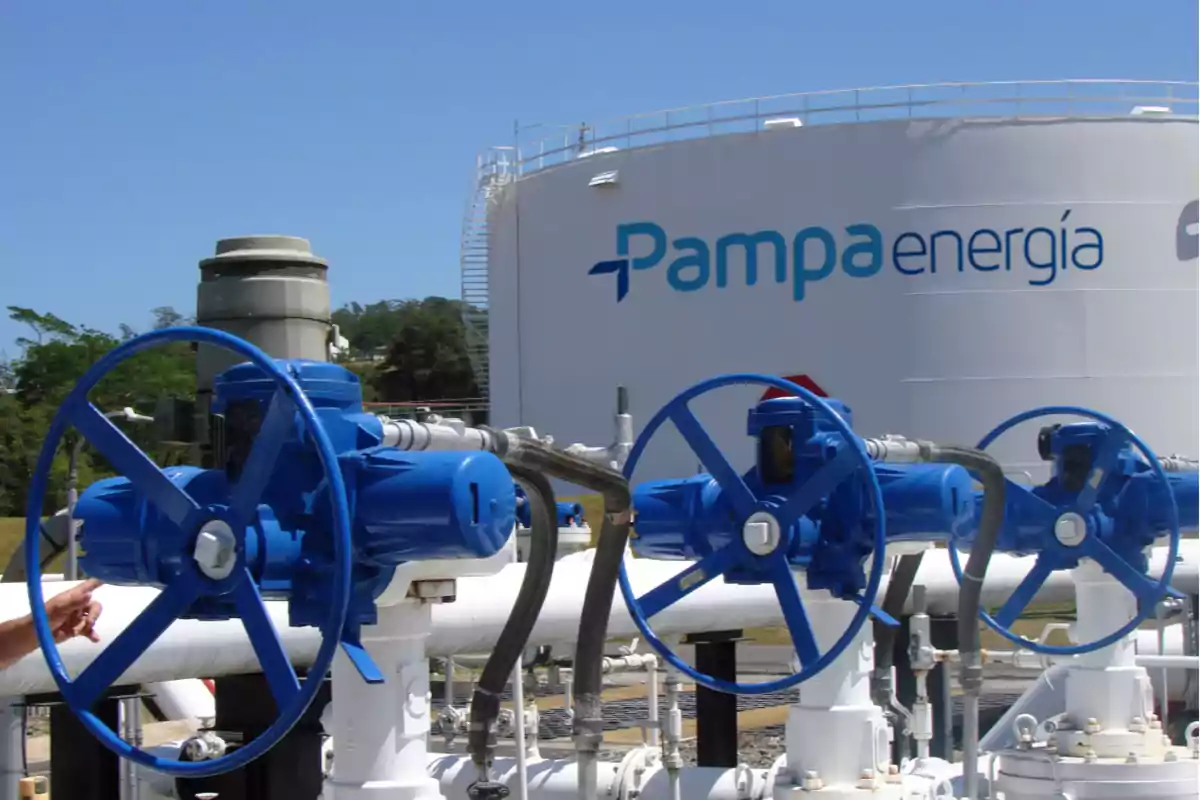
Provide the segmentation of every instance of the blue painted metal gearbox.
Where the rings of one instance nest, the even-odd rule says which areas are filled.
[[[1198,490],[1196,473],[1168,473],[1170,494],[1148,465],[1126,445],[1116,460],[1117,466],[1100,487],[1088,525],[1129,563],[1146,572],[1144,549],[1170,529],[1170,500],[1177,504],[1181,530],[1197,529]],[[662,559],[699,559],[740,537],[739,521],[725,492],[710,474],[700,474],[689,478],[648,482],[635,487],[636,535],[631,545],[639,556]],[[941,541],[965,551],[974,540],[982,507],[982,496],[969,472],[953,464],[873,464],[883,494],[888,541]],[[741,477],[756,496],[778,499],[779,504],[845,447],[840,435],[801,398],[777,398],[760,403],[749,411],[747,433],[758,441],[756,464]],[[862,563],[872,548],[873,512],[860,482],[844,481],[793,526],[788,562],[807,571],[809,587],[848,597],[862,588]],[[1047,484],[1030,488],[1011,484],[1006,499],[1006,518],[997,543],[997,550],[1016,554],[1038,553],[1051,546],[1052,521],[1046,519],[1046,502],[1057,508],[1077,495],[1090,469],[1092,453],[1110,433],[1101,423],[1087,422],[1048,428],[1039,444],[1046,459],[1054,462],[1054,475]],[[725,574],[730,583],[764,583],[770,578],[743,567]],[[835,399],[826,402],[849,424],[853,424],[850,408]]]
[[[558,501],[556,505],[556,512],[557,524],[559,528],[566,528],[580,526],[585,522],[582,505],[576,502],[568,502]],[[531,508],[528,503],[526,493],[521,484],[516,485],[516,516],[518,524],[524,528],[530,528],[532,524]]]
[[[1020,646],[1044,655],[1071,656],[1099,650],[1134,632],[1142,622],[1153,615],[1159,602],[1168,595],[1183,596],[1171,587],[1181,532],[1197,529],[1197,474],[1167,474],[1150,448],[1121,422],[1094,410],[1069,406],[1050,406],[1023,411],[996,426],[978,445],[982,450],[1019,424],[1041,418],[1068,415],[1086,417],[1090,422],[1042,427],[1037,437],[1038,455],[1052,466],[1052,477],[1042,486],[1026,486],[1007,480],[1005,524],[998,539],[998,547],[1009,552],[1038,554],[1028,573],[994,613],[980,609],[980,618],[997,633]],[[1120,626],[1095,640],[1063,646],[1025,639],[1011,628],[1052,572],[1076,568],[1084,558],[1092,560],[1138,599],[1138,610],[1132,619],[1120,620]],[[1168,539],[1167,558],[1157,581],[1148,576],[1147,548],[1164,535]],[[964,578],[957,548],[950,549],[951,565],[960,583]]]
[[[662,559],[694,559],[706,556],[740,537],[740,521],[719,483],[710,475],[702,474],[684,479],[653,481],[635,487],[636,536],[631,544],[638,556]],[[754,496],[782,507],[798,487],[835,458],[847,444],[831,423],[801,398],[786,397],[763,401],[749,411],[747,432],[757,440],[757,463],[741,477]],[[787,559],[792,566],[806,569],[810,589],[826,589],[846,599],[865,588],[862,564],[873,548],[875,513],[862,481],[844,481],[793,525]],[[975,516],[975,497],[970,474],[961,467],[950,465],[899,465],[872,465],[882,489],[887,536],[891,541],[968,538]],[[771,579],[745,564],[724,574],[730,583],[764,583]],[[825,401],[850,427],[853,412],[837,399]]]
[[[1171,529],[1170,502],[1175,502],[1181,533],[1196,530],[1200,503],[1197,473],[1167,473],[1165,486],[1151,467],[1127,442],[1114,454],[1100,484],[1096,486],[1091,511],[1085,515],[1090,535],[1096,535],[1129,563],[1144,572],[1147,567],[1144,550]],[[1058,510],[1072,506],[1093,474],[1093,467],[1113,432],[1103,423],[1090,421],[1045,427],[1039,434],[1038,445],[1041,457],[1052,464],[1052,477],[1043,485],[1025,486],[1010,482],[1006,498],[1006,518],[997,543],[997,550],[1022,555],[1037,554],[1051,546],[1052,525]]]
[[[353,531],[353,585],[347,628],[376,622],[375,601],[403,562],[437,559],[484,558],[496,554],[506,543],[515,522],[516,501],[512,477],[498,457],[486,452],[406,452],[383,446],[381,420],[364,410],[358,377],[334,364],[295,360],[286,363],[312,404],[338,456],[350,503]],[[245,538],[247,561],[264,597],[288,600],[291,625],[318,625],[332,600],[330,578],[333,569],[332,510],[319,459],[296,417],[260,501],[259,520]],[[81,494],[75,516],[83,522],[81,564],[86,573],[112,584],[161,585],[171,573],[171,562],[190,558],[194,541],[180,533],[123,477],[96,482]],[[180,467],[163,470],[202,505],[225,506],[277,386],[257,365],[246,363],[231,368],[215,379],[213,411],[224,418],[224,462],[218,470]],[[236,616],[232,600],[220,595],[197,600],[186,617],[224,620]]]

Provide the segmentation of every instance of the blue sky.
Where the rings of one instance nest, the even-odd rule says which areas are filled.
[[[1197,5],[1195,0],[1156,0],[1150,3],[1074,0],[806,2],[495,2],[419,3],[397,0],[237,2],[233,1],[6,2],[0,13],[0,155],[0,307],[20,304],[109,331],[124,322],[143,330],[155,305],[193,312],[198,260],[210,253],[216,238],[249,232],[305,235],[330,262],[335,303],[458,293],[458,236],[475,154],[488,145],[511,142],[513,121],[567,123],[716,100],[798,91],[905,83],[1087,77],[1197,80]],[[14,357],[21,326],[0,319],[0,346]]]

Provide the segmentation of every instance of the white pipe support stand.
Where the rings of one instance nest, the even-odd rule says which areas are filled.
[[[382,684],[367,684],[340,649],[333,664],[333,686],[328,733],[333,739],[333,768],[323,787],[322,800],[444,800],[438,782],[428,774],[427,735],[430,729],[431,698],[425,644],[432,627],[432,604],[423,601],[413,600],[378,608],[378,624],[362,628],[362,643],[386,677]]]
[[[1061,754],[1081,754],[1091,749],[1100,758],[1124,758],[1130,754],[1161,759],[1164,754],[1162,725],[1152,728],[1154,709],[1152,685],[1147,670],[1136,664],[1136,636],[1130,635],[1108,647],[1077,657],[1068,669],[1065,686],[1067,719],[1074,729],[1070,732],[1063,731],[1058,737]],[[1130,591],[1091,560],[1085,560],[1073,572],[1077,597],[1077,620],[1073,632],[1075,641],[1094,641],[1137,616],[1137,600]]]
[[[778,763],[772,776],[773,800],[803,800],[818,797],[833,800],[906,800],[915,791],[928,793],[933,785],[925,774],[902,775],[890,757],[891,733],[882,709],[871,701],[870,678],[874,668],[872,627],[868,624],[861,628],[851,645],[825,670],[800,685],[800,702],[789,709],[786,731],[786,763]],[[834,598],[826,592],[811,592],[800,586],[817,645],[823,653],[829,650],[845,632],[859,608],[853,603]]]
[[[1200,792],[1200,771],[1188,748],[1172,746],[1159,718],[1154,714],[1152,687],[1148,671],[1136,663],[1136,635],[1132,634],[1110,646],[1075,658],[1064,666],[1065,713],[1046,728],[1054,730],[1042,741],[1031,733],[1019,735],[1017,748],[1000,752],[997,788],[1003,797],[1015,800],[1069,796],[1075,799],[1130,797],[1170,800],[1197,797]],[[1072,632],[1074,641],[1095,641],[1134,618],[1138,610],[1135,596],[1093,562],[1086,559],[1071,573],[1076,587],[1077,622]],[[1020,717],[1013,723],[1034,729],[1048,721]]]

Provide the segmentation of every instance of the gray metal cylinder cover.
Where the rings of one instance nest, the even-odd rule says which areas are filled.
[[[307,240],[300,237],[265,235],[222,239],[217,243],[215,255],[200,262],[201,277],[197,298],[197,324],[226,331],[253,343],[274,358],[301,358],[327,362],[331,312],[326,261],[314,255]],[[214,376],[235,363],[236,357],[217,349],[201,346],[197,355],[198,389],[202,394],[210,390]]]

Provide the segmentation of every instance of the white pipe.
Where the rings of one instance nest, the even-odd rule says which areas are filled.
[[[140,696],[121,699],[119,706],[120,725],[122,729],[122,738],[135,747],[140,748],[142,744],[142,729],[141,718],[142,702]],[[140,800],[141,795],[139,775],[136,762],[130,760],[120,759],[121,770],[119,777],[119,794],[123,800]]]
[[[682,774],[683,766],[679,746],[682,736],[682,714],[679,707],[680,672],[670,662],[666,666],[665,691],[667,702],[667,711],[665,725],[663,731],[662,764],[666,771],[668,785],[667,790],[668,800],[682,800]]]
[[[466,426],[462,420],[437,417],[432,421],[421,422],[405,419],[392,419],[381,416],[384,446],[393,447],[407,451],[418,451],[431,450],[446,451],[493,450],[493,436],[489,431]]]
[[[914,733],[917,758],[926,759],[930,757],[931,734],[932,728],[931,721],[931,706],[928,701],[927,678],[928,672],[924,670],[919,670],[914,673],[916,688],[916,702],[913,709],[913,714],[921,720],[918,731]]]
[[[1158,707],[1160,712],[1160,717],[1163,728],[1168,730],[1169,716],[1167,687],[1169,686],[1169,672],[1167,667],[1163,666],[1159,671],[1160,682],[1159,691],[1154,692],[1154,696],[1159,699]],[[1166,655],[1166,626],[1163,619],[1165,604],[1160,602],[1156,607],[1157,628],[1156,635],[1157,654],[1161,657]],[[1138,661],[1135,654],[1135,663]],[[1137,649],[1135,640],[1135,653]],[[1145,666],[1143,663],[1138,666]]]
[[[261,670],[240,622],[182,620],[173,624],[118,682],[132,684],[257,672]],[[431,655],[489,651],[502,630],[523,579],[525,564],[510,564],[491,577],[459,578],[457,602],[434,607],[433,629],[426,648]],[[653,624],[660,637],[705,631],[779,626],[783,621],[772,586],[733,586],[715,580],[654,617]],[[595,552],[589,549],[558,561],[547,598],[530,639],[531,644],[572,644],[578,632],[578,611]],[[111,642],[158,594],[157,588],[104,586],[95,592],[105,611],[96,628],[104,643]],[[40,653],[35,652],[0,673],[0,695],[23,695],[57,690]],[[930,613],[953,612],[958,588],[947,561],[930,553],[923,561],[916,580],[925,586]],[[267,609],[294,664],[310,665],[320,641],[316,628],[289,628],[286,602],[270,601]],[[990,564],[983,594],[984,605],[1000,605],[1025,575],[1034,559],[995,555]],[[640,595],[677,575],[687,563],[629,559],[627,565],[634,590]],[[1173,586],[1193,592],[1200,573],[1200,540],[1181,542],[1181,561],[1176,565]],[[58,647],[69,674],[78,675],[105,645],[74,639]],[[28,614],[26,587],[16,583],[0,585],[0,615],[10,619]],[[1074,586],[1067,572],[1054,573],[1038,596],[1039,603],[1073,599]],[[618,592],[608,625],[613,639],[634,637],[638,633]],[[1151,576],[1161,574],[1166,548],[1158,547],[1151,556]],[[47,597],[74,585],[64,582],[44,587]]]
[[[1198,678],[1186,668],[1173,668],[1164,674],[1160,669],[1149,673],[1157,697],[1166,697],[1172,701],[1187,701],[1189,686]],[[1158,630],[1142,628],[1137,631],[1136,662],[1139,666],[1147,667],[1158,666],[1155,656],[1158,651]],[[1187,655],[1186,629],[1184,625],[1170,625],[1162,631],[1165,656],[1169,659]],[[1165,686],[1161,683],[1165,677]]]
[[[764,800],[765,772],[744,767],[732,768],[687,767],[681,770],[680,780],[686,800]],[[609,800],[670,800],[665,771],[660,766],[646,763],[648,759],[626,758],[625,762],[599,762],[600,781],[598,798]],[[575,800],[578,767],[574,761],[557,759],[538,759],[529,765],[529,800]],[[467,788],[476,780],[475,767],[467,755],[428,753],[428,773],[439,782],[442,796],[454,800],[467,797]],[[138,775],[144,788],[155,797],[176,798],[172,778],[138,765]],[[494,778],[515,790],[516,758],[502,757],[494,760]],[[158,757],[179,758],[181,741],[148,749]],[[638,761],[637,767],[644,767],[634,785],[632,774],[633,761]]]
[[[23,753],[24,723],[24,707],[20,704],[23,698],[13,697],[0,697],[0,800],[18,800],[20,796],[18,782],[24,776]]]
[[[523,674],[523,662],[522,655],[518,654],[512,674],[512,694],[514,706],[514,740],[516,755],[517,800],[529,800],[528,769],[525,735],[526,713],[524,697]]]
[[[740,768],[689,767],[681,770],[682,795],[689,800],[758,800],[762,795],[762,781],[756,773]],[[574,761],[546,759],[531,763],[528,770],[529,800],[576,800],[579,782],[578,764]],[[467,788],[475,779],[474,766],[468,756],[430,753],[429,771],[439,782],[442,793],[446,798],[462,798],[467,796]],[[634,800],[634,795],[623,786],[626,762],[598,762],[599,783],[595,797],[610,800]],[[671,800],[664,769],[656,765],[647,767],[637,786],[636,800]],[[512,758],[496,758],[493,765],[493,778],[514,789],[516,778],[516,760]]]
[[[1135,664],[1148,669],[1158,667],[1159,670],[1150,674],[1156,697],[1166,696],[1170,701],[1186,701],[1189,683],[1192,679],[1185,670],[1196,669],[1196,656],[1185,656],[1185,631],[1182,625],[1173,624],[1161,629],[1165,658],[1161,659],[1157,656],[1160,630],[1144,628],[1136,631],[1136,649]],[[989,650],[985,651],[988,663],[1006,663],[1021,669],[1042,670],[1047,663],[1071,663],[1075,658],[1068,656],[1043,656],[1028,650]],[[952,659],[957,660],[957,653],[951,650],[950,655]],[[1165,663],[1169,669],[1164,676],[1162,668]],[[1165,689],[1162,683],[1165,676]]]
[[[171,680],[257,672],[261,669],[239,620],[215,621],[180,620],[170,626],[117,682],[139,684]],[[523,580],[525,564],[510,564],[489,578],[458,578],[457,602],[436,606],[427,652],[434,655],[490,651],[503,628]],[[655,618],[656,631],[681,634],[697,631],[769,626],[780,623],[778,604],[770,587],[727,586],[714,581]],[[578,633],[578,611],[590,572],[594,551],[588,550],[558,561],[545,603],[530,639],[530,644],[571,644]],[[58,646],[69,674],[78,675],[158,594],[157,588],[102,586],[94,594],[105,608],[97,626],[101,646],[78,638]],[[0,694],[22,695],[56,690],[39,651],[0,672]],[[310,665],[320,642],[316,628],[289,628],[286,602],[269,601],[267,610],[294,665]],[[686,564],[630,559],[630,577],[639,595],[674,577]],[[27,589],[21,584],[0,584],[0,614],[11,619],[28,613]],[[608,631],[613,638],[630,638],[638,633],[618,593],[614,603]],[[47,597],[71,587],[71,582],[45,586]]]
[[[197,729],[210,725],[215,718],[215,696],[200,679],[184,679],[147,684],[143,687],[166,720],[184,720],[195,725]]]
[[[1172,669],[1200,670],[1200,657],[1187,655],[1153,654],[1136,655],[1135,662],[1138,666],[1149,668],[1159,667],[1164,671]]]
[[[645,740],[647,745],[652,748],[658,748],[660,743],[659,702],[657,658],[646,664],[647,680],[647,693],[648,713]]]
[[[562,682],[562,687],[564,702],[564,710],[567,714],[568,720],[573,721],[574,717],[574,708],[573,703],[574,699],[573,692],[573,669],[567,671],[566,675]]]
[[[124,759],[118,759],[119,770],[118,779],[118,800],[130,800],[131,788],[131,766],[135,763]],[[131,725],[127,699],[121,699],[118,704],[119,738],[127,742],[131,741]]]

